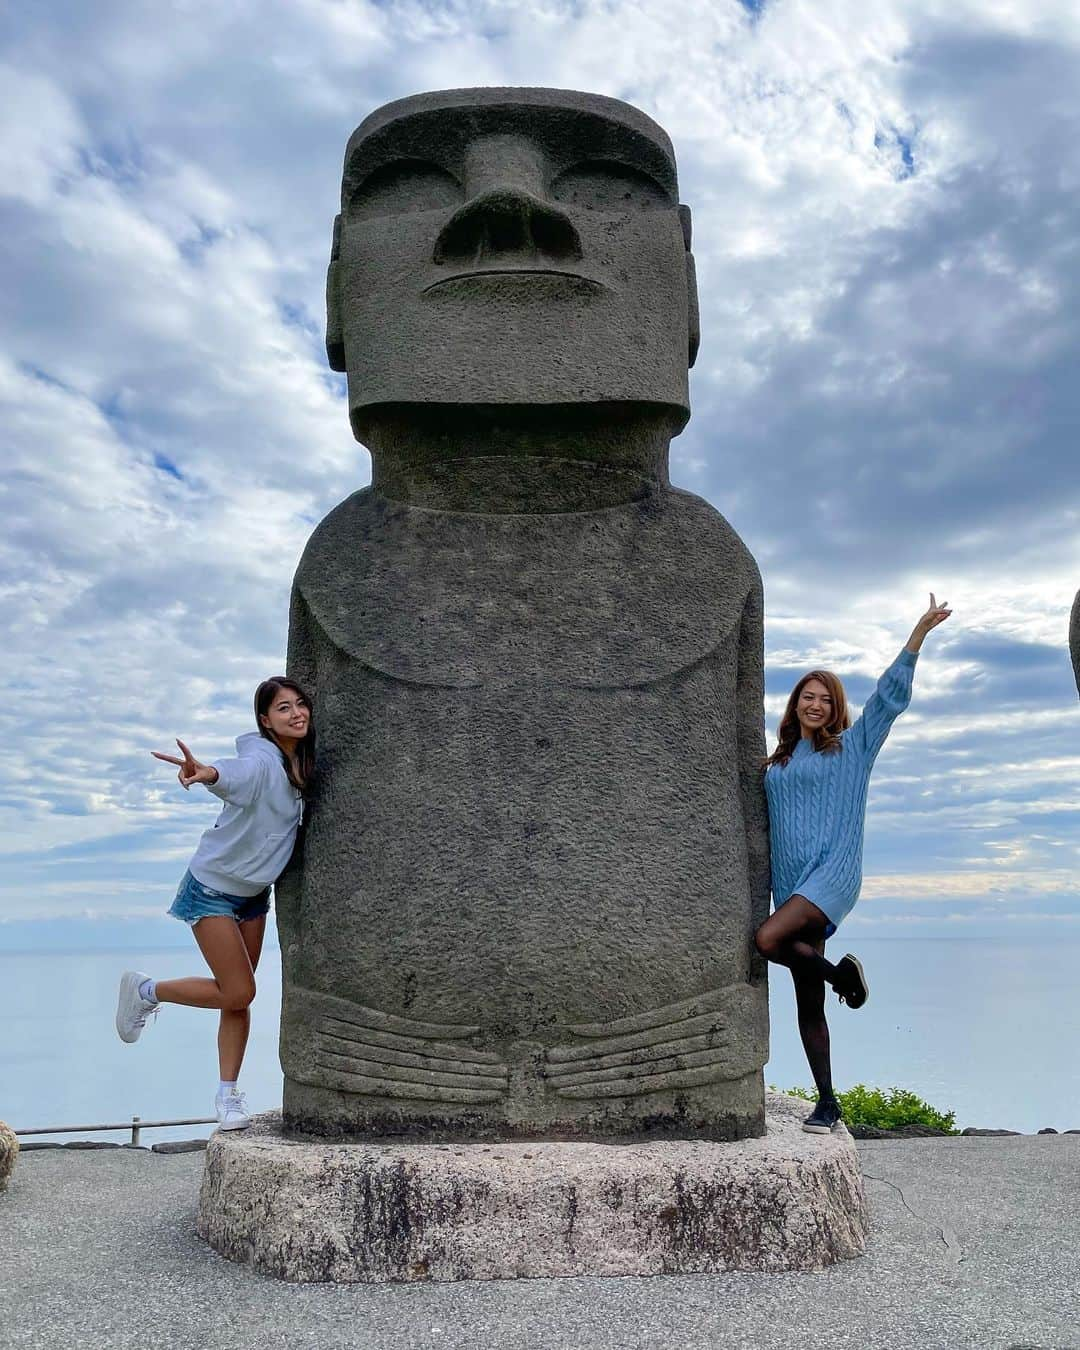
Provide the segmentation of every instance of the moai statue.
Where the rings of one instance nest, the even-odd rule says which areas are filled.
[[[1070,631],[1070,648],[1072,661],[1077,688],[1080,694],[1080,590],[1075,597],[1071,614]]]
[[[762,600],[757,565],[730,526],[706,501],[668,485],[668,445],[689,419],[687,371],[697,348],[697,308],[688,208],[679,205],[674,152],[664,131],[636,108],[609,98],[559,90],[482,88],[424,94],[394,102],[369,115],[349,141],[328,281],[328,352],[332,368],[346,372],[352,430],[373,456],[372,484],[341,503],[316,529],[295,575],[288,670],[312,691],[320,750],[304,848],[279,890],[278,915],[284,969],[282,1035],[285,1129],[325,1137],[434,1139],[744,1137],[764,1133],[762,1066],[768,1054],[766,977],[751,940],[768,907],[767,821],[763,798]]]

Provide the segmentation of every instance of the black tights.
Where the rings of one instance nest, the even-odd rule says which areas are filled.
[[[825,1013],[825,983],[816,977],[803,977],[792,971],[797,1007],[799,1032],[810,1069],[820,1098],[831,1098],[834,1094],[831,1070],[830,1035]]]
[[[830,1036],[825,1014],[825,987],[834,983],[835,966],[824,958],[825,920],[818,909],[800,896],[796,896],[778,909],[758,930],[754,940],[757,950],[769,961],[787,966],[791,972],[794,985],[800,1036],[819,1097],[830,1098],[834,1095],[831,1071]]]

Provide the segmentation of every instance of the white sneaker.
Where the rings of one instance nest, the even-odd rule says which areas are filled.
[[[139,994],[139,986],[150,977],[144,973],[136,971],[125,971],[121,978],[115,1025],[122,1042],[133,1043],[138,1040],[149,1019],[156,1016],[159,1006],[158,1002],[143,999]]]
[[[224,1096],[218,1095],[215,1099],[215,1108],[220,1130],[234,1130],[246,1128],[251,1124],[251,1118],[246,1110],[245,1094],[237,1091],[233,1091]]]

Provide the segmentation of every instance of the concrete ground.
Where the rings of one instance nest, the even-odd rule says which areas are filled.
[[[962,1346],[988,1350],[1080,1350],[1080,1135],[863,1142],[859,1146],[874,1229],[867,1256],[816,1274],[587,1279],[333,1287],[286,1285],[228,1262],[200,1242],[193,1228],[203,1154],[158,1155],[142,1151],[42,1151],[22,1154],[0,1208],[0,1347],[22,1350],[170,1350],[357,1349],[519,1350],[741,1347],[957,1350]]]

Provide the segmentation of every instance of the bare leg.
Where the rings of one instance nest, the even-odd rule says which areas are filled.
[[[769,961],[787,966],[794,973],[834,985],[836,969],[822,954],[827,919],[819,908],[803,896],[796,894],[779,907],[758,929],[755,935],[755,945],[760,954]]]
[[[197,1007],[216,1008],[224,1012],[243,1013],[245,1017],[229,1019],[230,1032],[223,1037],[226,1023],[224,1017],[219,1034],[219,1055],[222,1079],[233,1082],[238,1074],[247,1035],[247,1009],[255,995],[255,981],[248,946],[235,919],[227,916],[209,916],[199,920],[194,927],[195,938],[215,978],[190,977],[155,983],[157,1000]]]
[[[218,1037],[219,1069],[221,1081],[234,1083],[239,1075],[250,1031],[250,1005],[239,1009],[225,1008],[221,1009]],[[262,947],[266,920],[266,915],[236,924],[246,949],[252,973],[257,966]]]
[[[793,970],[792,975],[795,991],[800,1035],[809,1066],[820,1098],[832,1098],[834,1094],[831,1071],[830,1036],[825,1014],[825,982],[817,977],[798,973]],[[824,940],[818,946],[819,954],[823,954]]]

